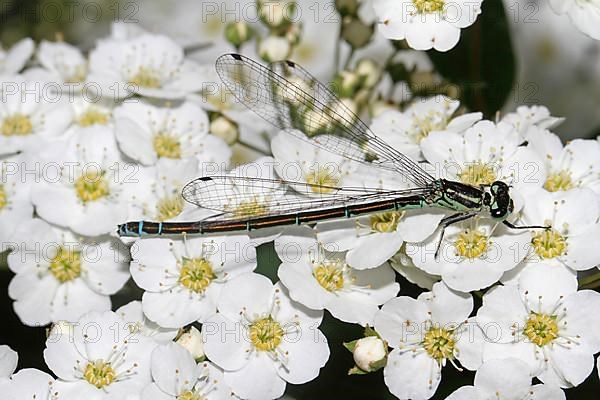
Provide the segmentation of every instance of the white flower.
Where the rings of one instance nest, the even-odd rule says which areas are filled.
[[[441,369],[449,360],[453,365],[456,358],[466,368],[472,370],[477,369],[481,362],[479,341],[473,339],[479,336],[477,328],[467,319],[473,308],[473,300],[471,295],[452,291],[442,282],[434,284],[432,292],[422,293],[416,300],[405,296],[395,298],[385,303],[375,318],[375,329],[388,343],[393,349],[388,356],[387,364],[384,369],[384,380],[391,393],[402,399],[410,398],[414,400],[429,399],[436,391],[441,379]]]
[[[42,326],[58,320],[76,321],[82,314],[92,310],[104,311],[110,309],[111,303],[109,296],[121,289],[129,277],[127,270],[128,257],[127,250],[117,240],[104,237],[99,240],[78,238],[69,231],[54,227],[39,219],[34,219],[19,226],[11,239],[13,250],[8,257],[8,266],[16,275],[9,284],[9,296],[15,300],[13,308],[23,323],[30,326]]]
[[[126,102],[114,110],[116,129],[116,136],[122,151],[131,158],[145,165],[154,165],[160,158],[179,159],[195,156],[203,163],[214,163],[221,167],[227,164],[232,152],[222,139],[208,133],[209,123],[207,113],[197,105],[186,101],[178,107],[157,107],[146,103],[138,102],[134,103]]]
[[[528,366],[523,361],[513,358],[495,359],[487,361],[477,370],[475,377],[474,386],[464,386],[460,388],[447,397],[446,400],[486,400],[494,398],[500,398],[504,400],[565,400],[565,394],[560,388],[549,385],[540,384],[536,385],[531,385],[531,377],[527,372]]]
[[[565,268],[576,271],[588,270],[600,264],[600,254],[591,238],[600,236],[600,224],[598,220],[600,216],[600,207],[596,194],[589,189],[583,188],[560,192],[551,193],[541,189],[529,192],[522,213],[522,224],[549,226],[548,230],[539,229],[531,231],[530,241],[526,246],[514,249],[521,253],[526,253],[527,257],[513,270],[508,272],[502,279],[502,283],[515,283],[521,273],[531,267],[542,262],[557,269]]]
[[[600,40],[600,2],[596,0],[581,1],[577,0],[548,0],[553,10],[558,14],[567,14],[573,24],[582,32],[595,39]]]
[[[288,58],[291,48],[290,44],[285,37],[273,36],[269,36],[261,40],[258,46],[258,52],[261,58],[267,62],[272,62],[284,60]]]
[[[112,128],[114,125],[113,114],[114,102],[105,98],[101,98],[93,102],[83,96],[75,96],[71,102],[74,113],[74,121],[76,125],[82,128],[97,125],[105,125]]]
[[[107,311],[103,313],[91,312],[86,314],[66,332],[62,329],[52,329],[46,343],[44,358],[48,366],[58,378],[55,384],[55,389],[60,395],[60,399],[69,400],[79,400],[83,398],[109,400],[118,400],[137,395],[151,382],[150,365],[150,356],[155,345],[153,341],[136,332],[132,333],[127,326],[115,312]]]
[[[193,326],[191,326],[188,330],[182,333],[176,341],[180,345],[188,351],[192,356],[196,360],[200,360],[205,358],[204,345],[202,334],[200,331]]]
[[[10,377],[9,381],[0,381],[0,389],[4,400],[21,400],[25,399],[46,400],[55,400],[62,399],[56,391],[54,378],[46,373],[36,369],[22,369]]]
[[[481,0],[450,2],[443,0],[373,0],[373,6],[379,21],[379,30],[386,38],[398,40],[405,39],[409,46],[417,50],[428,50],[433,48],[439,51],[446,51],[452,48],[458,43],[461,28],[465,28],[473,24],[481,11]]]
[[[9,378],[13,374],[17,367],[18,359],[18,354],[7,345],[0,345],[0,383],[5,378]]]
[[[435,283],[442,279],[438,276],[429,274],[417,267],[406,253],[405,248],[403,248],[390,259],[389,261],[392,268],[410,282],[424,289],[431,290]]]
[[[186,202],[181,195],[182,188],[190,181],[202,175],[197,160],[194,156],[182,160],[160,159],[154,167],[141,168],[135,176],[139,181],[134,185],[127,186],[125,189],[129,198],[129,220],[181,221],[200,220],[214,213]]]
[[[256,266],[256,251],[248,236],[241,235],[219,236],[187,238],[177,240],[154,238],[138,240],[132,248],[133,259],[130,270],[136,284],[145,290],[142,300],[144,312],[148,318],[164,327],[178,328],[197,320],[204,321],[216,312],[218,298],[224,283],[235,276],[253,271]]]
[[[401,287],[395,281],[395,273],[388,264],[383,264],[374,269],[362,271],[353,269],[347,264],[343,253],[336,252],[336,249],[328,249],[319,244],[312,229],[304,226],[289,229],[275,240],[275,249],[282,262],[278,270],[278,276],[287,289],[291,298],[309,308],[316,310],[326,309],[336,318],[346,322],[372,325],[374,316],[379,306],[395,296]]]
[[[223,372],[208,361],[198,364],[187,350],[175,342],[156,347],[152,354],[152,374],[154,382],[145,388],[142,394],[142,399],[153,400],[168,400],[197,399],[212,400],[235,399],[230,389],[223,381]]]
[[[26,63],[30,58],[34,50],[35,45],[33,40],[30,38],[24,38],[12,46],[9,50],[4,50],[0,45],[0,75],[9,74],[15,74],[21,71],[24,67]]]
[[[547,177],[544,185],[545,189],[552,192],[569,190],[576,187],[588,187],[600,194],[600,142],[593,140],[575,139],[564,146],[558,136],[546,130],[531,128],[528,133],[528,147],[535,151],[545,162],[547,171]]]
[[[337,251],[348,251],[346,255],[346,262],[353,268],[359,270],[375,268],[387,261],[399,251],[404,242],[419,242],[424,240],[435,231],[444,215],[441,210],[415,210],[413,211],[392,211],[375,214],[365,217],[317,224],[318,239],[330,246],[335,246]],[[375,247],[379,250],[375,253],[371,250]]]
[[[238,396],[247,399],[274,399],[283,395],[287,382],[294,384],[301,384],[316,378],[329,357],[329,350],[326,338],[318,328],[324,312],[310,310],[299,304],[292,301],[281,284],[272,284],[267,277],[256,274],[246,274],[228,282],[223,290],[218,306],[219,312],[203,324],[203,333],[205,337],[205,350],[208,358],[224,370],[224,380]]]
[[[74,46],[64,42],[53,42],[42,40],[37,53],[37,58],[44,69],[48,71],[53,77],[57,81],[61,83],[66,83],[77,84],[85,82],[87,76],[88,68],[87,60],[80,50]]]
[[[397,150],[416,160],[423,160],[420,145],[421,141],[434,131],[449,131],[459,134],[463,132],[482,118],[482,114],[478,112],[454,117],[456,111],[460,105],[459,101],[440,95],[425,99],[417,99],[402,112],[395,110],[387,110],[373,119],[371,129],[388,144]]]
[[[141,301],[134,300],[125,305],[122,306],[115,311],[128,326],[129,330],[133,333],[140,333],[140,334],[151,338],[158,343],[166,343],[172,341],[178,333],[178,329],[163,328],[148,319],[143,312]]]
[[[330,187],[351,186],[352,174],[358,168],[357,163],[352,162],[348,159],[318,147],[310,143],[311,138],[304,140],[288,133],[280,132],[271,140],[271,149],[276,162],[274,167],[278,175],[285,180],[315,185],[313,189],[308,190],[301,186],[293,188],[308,196],[315,197],[323,197],[334,191]],[[321,188],[316,186],[325,186]]]
[[[494,123],[483,119],[462,133],[439,131],[431,133],[421,141],[421,148],[426,159],[434,168],[437,173],[448,179],[457,181],[478,187],[497,180],[504,181],[513,187],[512,192],[529,187],[539,187],[544,183],[545,171],[542,160],[532,150],[520,145],[522,141],[518,131],[511,125],[505,122]]]
[[[12,234],[19,225],[33,218],[33,206],[30,199],[30,184],[27,180],[24,171],[26,164],[24,157],[17,157],[0,160],[0,244],[5,244],[11,241]],[[3,247],[0,251],[6,250]]]
[[[387,347],[383,341],[377,336],[367,336],[356,341],[353,356],[354,361],[361,370],[368,372],[373,370],[373,365],[384,361],[387,356]]]
[[[41,148],[47,142],[63,134],[72,120],[72,112],[70,104],[66,101],[66,97],[57,96],[52,98],[46,91],[40,82],[27,81],[22,75],[11,75],[3,78],[0,93],[2,100],[0,104],[0,156],[27,150]]]
[[[554,117],[550,115],[550,112],[547,107],[535,105],[533,106],[523,106],[517,107],[516,111],[506,114],[502,119],[502,121],[512,124],[520,133],[523,139],[528,139],[528,133],[530,128],[535,127],[542,129],[551,129],[557,126],[563,122],[565,118]]]
[[[88,81],[98,83],[102,88],[104,96],[123,97],[131,93],[136,93],[144,96],[169,99],[184,98],[187,94],[201,90],[203,83],[203,69],[195,63],[184,58],[183,49],[169,38],[165,36],[150,34],[143,34],[134,38],[123,40],[108,40],[100,41],[97,46],[90,54],[89,60],[90,70],[88,77]]]
[[[522,272],[517,285],[499,286],[487,292],[483,299],[483,304],[477,314],[477,322],[486,334],[483,351],[484,361],[495,358],[519,358],[528,365],[531,375],[537,377],[544,383],[568,387],[577,386],[592,372],[594,364],[594,354],[600,351],[600,317],[597,312],[600,306],[600,293],[588,290],[577,291],[577,279],[569,271],[542,264],[538,264]]]
[[[41,181],[32,187],[32,200],[40,217],[56,225],[67,227],[80,234],[90,236],[105,234],[115,231],[115,227],[125,219],[127,212],[123,197],[123,184],[136,181],[136,167],[121,160],[111,129],[103,125],[94,125],[74,135],[66,141],[54,144],[46,150],[51,161],[47,165],[57,165],[61,167],[56,176],[42,176]]]
[[[488,218],[476,218],[449,226],[445,230],[438,257],[436,257],[436,251],[439,243],[441,231],[437,234],[420,243],[408,243],[405,252],[411,257],[414,264],[429,274],[441,276],[442,280],[451,288],[463,292],[468,292],[489,287],[500,279],[506,271],[513,269],[528,255],[526,249],[532,237],[527,231],[514,231]]]

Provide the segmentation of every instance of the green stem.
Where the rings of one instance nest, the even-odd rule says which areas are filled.
[[[340,15],[340,22],[339,27],[338,38],[336,42],[334,61],[335,72],[339,72],[339,67],[341,54],[342,32],[342,18]]]
[[[267,151],[244,141],[238,139],[237,143],[254,151],[264,155],[270,156],[271,154]]]
[[[344,70],[348,69],[349,66],[353,56],[355,52],[355,48],[353,47],[351,47],[350,53],[349,53],[347,58],[344,64],[343,70],[344,68]]]

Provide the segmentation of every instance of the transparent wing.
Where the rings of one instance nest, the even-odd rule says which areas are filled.
[[[286,214],[311,209],[329,208],[395,198],[405,195],[412,195],[425,193],[426,189],[411,189],[392,191],[380,189],[356,187],[347,187],[341,188],[275,179],[223,176],[195,178],[182,189],[182,195],[185,200],[198,206],[222,212],[217,218],[235,220]],[[297,194],[291,194],[287,188],[293,188]],[[307,197],[309,193],[314,197]]]
[[[275,126],[293,135],[314,145],[346,158],[400,173],[407,180],[418,186],[424,186],[435,179],[421,168],[414,160],[395,150],[378,137],[331,91],[302,68],[290,61],[275,63],[271,69],[247,57],[236,54],[227,54],[217,58],[216,69],[221,79],[238,101]]]

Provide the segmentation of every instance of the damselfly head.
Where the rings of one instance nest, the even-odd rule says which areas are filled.
[[[484,199],[484,203],[489,209],[490,215],[495,219],[499,219],[503,220],[509,216],[514,209],[514,203],[509,193],[510,189],[508,185],[501,181],[494,181],[487,189]]]

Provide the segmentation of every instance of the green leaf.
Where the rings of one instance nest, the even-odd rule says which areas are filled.
[[[348,375],[365,375],[370,373],[361,369],[357,366],[355,366],[348,371]]]
[[[461,87],[461,102],[472,111],[482,111],[486,117],[492,117],[502,107],[511,91],[515,80],[516,68],[506,12],[501,0],[487,0],[482,3],[482,11],[474,25],[462,30],[460,41],[454,48],[447,52],[439,52],[431,49],[428,53],[438,72],[445,78]]]
[[[357,343],[359,339],[357,339],[350,342],[345,342],[344,341],[343,346],[347,349],[352,353],[353,353]]]

